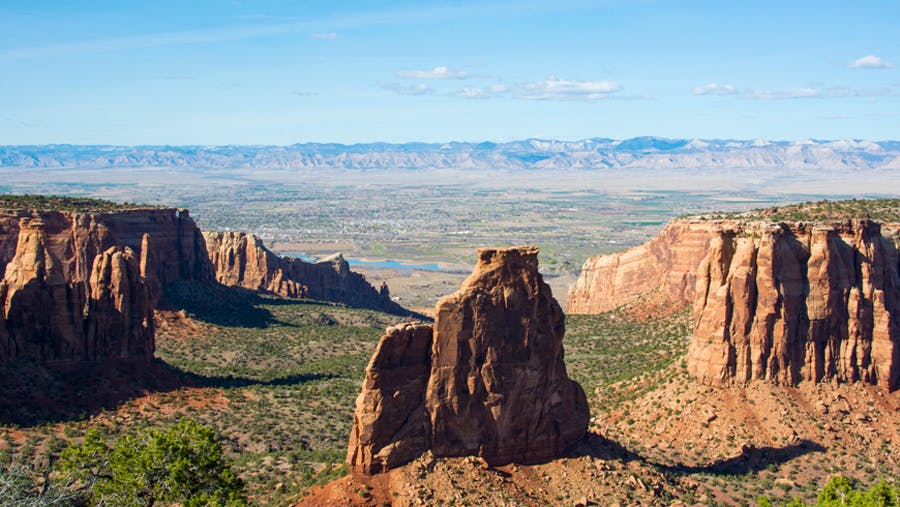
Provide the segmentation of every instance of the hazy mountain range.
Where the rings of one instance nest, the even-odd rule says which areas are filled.
[[[378,169],[382,168],[533,169],[662,169],[685,168],[734,169],[747,168],[828,169],[866,170],[875,169],[900,169],[900,141],[820,140],[793,141],[668,139],[653,137],[639,137],[623,140],[597,138],[574,141],[562,141],[533,139],[500,143],[377,143],[357,144],[309,143],[286,146],[111,146],[67,145],[0,146],[0,167],[49,168],[193,167],[214,169],[241,168],[290,169],[331,168]]]

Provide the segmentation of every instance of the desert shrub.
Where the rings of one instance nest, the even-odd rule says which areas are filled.
[[[243,482],[237,477],[223,453],[221,445],[213,429],[189,419],[184,419],[166,429],[149,428],[135,434],[125,435],[111,446],[98,431],[89,429],[82,444],[72,445],[64,450],[57,465],[61,477],[79,485],[78,489],[85,501],[95,505],[139,506],[179,503],[185,507],[198,506],[245,506],[246,500]]]
[[[0,505],[7,507],[65,507],[77,505],[75,496],[57,483],[51,481],[48,474],[39,478],[31,469],[18,462],[11,462],[6,464],[0,464]]]
[[[890,484],[883,479],[868,489],[858,489],[851,479],[841,475],[836,475],[830,479],[820,492],[815,507],[900,507],[900,486]],[[758,501],[761,507],[772,507],[773,503],[767,497],[760,497]],[[805,507],[804,503],[796,498],[784,507]]]

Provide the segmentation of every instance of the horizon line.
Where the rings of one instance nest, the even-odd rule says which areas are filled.
[[[92,143],[84,144],[51,142],[45,143],[17,144],[0,144],[3,148],[42,147],[93,147],[116,148],[144,148],[161,147],[184,148],[256,147],[283,148],[306,145],[338,145],[345,146],[390,145],[398,146],[418,144],[427,145],[462,144],[476,145],[481,144],[491,144],[500,145],[521,142],[535,141],[548,142],[573,143],[589,141],[600,141],[621,142],[639,139],[649,139],[665,141],[682,141],[756,142],[801,144],[805,142],[818,143],[841,142],[866,142],[877,143],[900,142],[900,139],[838,138],[820,138],[770,139],[759,137],[754,138],[712,137],[669,137],[648,135],[621,138],[603,137],[587,137],[572,139],[533,137],[520,138],[502,141],[487,140],[467,141],[456,140],[438,141],[413,140],[407,141],[367,141],[353,142],[331,141],[299,141],[291,144],[237,143],[201,143],[173,144],[169,143],[153,144],[124,144]]]

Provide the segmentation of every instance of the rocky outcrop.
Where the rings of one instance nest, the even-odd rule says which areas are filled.
[[[349,444],[348,461],[351,467],[367,474],[379,473],[406,463],[417,457],[428,448],[427,422],[425,408],[425,393],[431,368],[432,326],[421,324],[403,324],[387,329],[368,365],[362,391],[356,402],[357,408]]]
[[[367,370],[363,392],[357,400],[355,420],[347,462],[354,469],[369,474],[399,465],[430,449],[435,456],[481,456],[488,464],[531,463],[551,459],[584,436],[589,421],[585,394],[579,385],[568,378],[563,358],[564,314],[537,270],[537,247],[479,250],[477,267],[457,292],[438,301],[433,332],[429,337],[427,326],[409,326],[387,330]],[[428,338],[428,355],[420,354]]]
[[[309,298],[318,300],[338,302],[354,307],[375,309],[392,313],[405,314],[405,310],[391,300],[386,285],[377,290],[367,282],[364,276],[350,270],[349,265],[339,253],[313,263],[290,257],[280,257],[266,248],[260,239],[254,235],[240,232],[204,232],[204,237],[208,256],[212,264],[216,280],[224,285],[241,287],[252,290],[269,292],[286,298]]]
[[[699,267],[694,311],[695,329],[688,357],[689,373],[710,384],[740,383],[756,379],[767,379],[790,385],[802,381],[861,381],[893,389],[900,387],[900,270],[895,240],[882,237],[880,224],[867,220],[857,220],[813,226],[801,224],[720,224]]]
[[[900,286],[897,250],[900,240],[896,223],[883,226],[868,219],[809,223],[787,223],[762,220],[691,220],[674,220],[652,241],[621,253],[589,259],[569,295],[568,310],[574,313],[600,313],[640,300],[642,304],[668,303],[674,308],[694,305],[695,328],[688,358],[689,372],[709,384],[741,383],[761,378],[791,385],[801,381],[863,381],[895,389],[900,385]]]
[[[140,208],[111,212],[82,213],[40,210],[0,210],[0,268],[7,265],[15,254],[22,219],[36,219],[43,223],[43,229],[54,247],[57,260],[63,264],[63,272],[67,279],[85,279],[91,267],[94,256],[114,245],[126,246],[137,252],[147,252],[143,257],[149,270],[146,274],[160,284],[164,285],[181,280],[211,280],[212,271],[201,232],[186,210],[171,208]]]
[[[24,358],[50,363],[111,359],[130,359],[151,360],[154,349],[153,306],[152,285],[141,270],[146,265],[130,247],[115,244],[105,248],[112,240],[103,229],[88,230],[77,227],[84,221],[74,220],[74,226],[63,234],[55,229],[61,216],[53,213],[46,222],[38,218],[21,218],[17,223],[17,244],[14,255],[5,266],[5,275],[0,284],[0,360]]]
[[[539,273],[536,246],[504,249],[483,249],[478,251],[478,265],[457,293],[442,298],[437,304],[431,374],[426,395],[426,405],[430,419],[433,453],[442,456],[478,455],[493,464],[534,462],[555,457],[569,445],[582,438],[587,428],[588,410],[584,393],[579,385],[568,378],[563,356],[564,314]]]
[[[162,285],[180,280],[211,280],[211,269],[200,232],[186,210],[142,208],[109,212],[74,212],[39,210],[0,210],[0,303],[0,360],[23,358],[45,363],[58,363],[107,360],[151,360],[155,349],[153,313]]]
[[[694,296],[696,269],[705,255],[709,241],[716,226],[707,221],[671,221],[659,235],[647,243],[619,253],[591,258],[584,263],[579,277],[568,293],[567,312],[577,314],[593,314],[611,310],[652,294],[658,302],[677,306],[692,301]]]

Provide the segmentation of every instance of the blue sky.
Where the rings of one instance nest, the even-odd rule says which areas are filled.
[[[212,0],[152,2],[4,0],[0,5],[0,144],[289,144],[300,142],[500,141],[533,137],[565,139],[651,135],[668,137],[798,139],[900,139],[900,1],[797,1],[750,2],[694,1],[424,1],[338,2],[270,0]]]

